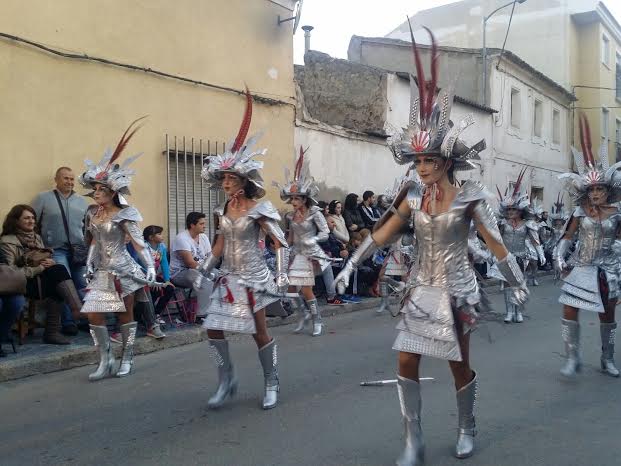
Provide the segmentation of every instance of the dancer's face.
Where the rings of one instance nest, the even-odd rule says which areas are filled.
[[[414,161],[414,165],[421,180],[424,184],[430,186],[439,181],[446,172],[446,164],[449,163],[439,156],[423,155],[417,155]]]
[[[561,219],[557,219],[552,221],[552,227],[555,229],[560,229],[563,227],[564,223],[565,222]]]
[[[115,193],[108,187],[101,184],[96,184],[94,190],[93,194],[93,198],[98,205],[103,206],[112,203]]]
[[[511,220],[516,220],[520,218],[520,211],[517,209],[512,208],[508,208],[507,210],[506,208],[507,218]]]
[[[588,197],[591,203],[596,206],[601,206],[607,202],[608,194],[608,189],[604,186],[597,185],[589,188],[587,192],[588,193]]]
[[[226,196],[230,197],[235,194],[242,189],[243,189],[244,185],[243,179],[239,176],[232,173],[224,173],[222,181],[222,188]]]
[[[291,204],[296,211],[306,205],[306,198],[302,196],[295,196],[295,195],[291,197]]]

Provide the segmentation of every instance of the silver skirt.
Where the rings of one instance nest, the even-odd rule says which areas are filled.
[[[88,285],[83,305],[80,312],[83,313],[121,313],[127,311],[115,285],[115,279],[119,281],[123,296],[130,294],[144,286],[130,279],[123,277],[119,279],[112,274],[105,271],[97,271],[91,281]]]
[[[390,276],[396,276],[400,277],[407,274],[408,270],[407,266],[405,262],[405,257],[403,253],[397,252],[390,252],[386,258],[386,265],[384,274]]]
[[[207,329],[249,334],[256,334],[256,328],[253,313],[265,308],[270,304],[279,300],[276,286],[271,280],[265,284],[265,289],[261,290],[254,289],[248,284],[241,283],[239,275],[227,274],[216,281],[207,312],[207,316],[203,323],[203,327]]]
[[[291,286],[315,286],[315,272],[313,260],[301,254],[296,254],[293,260],[289,266],[288,277]]]
[[[559,298],[560,303],[579,309],[601,313],[605,312],[600,290],[599,275],[600,269],[596,266],[575,266],[568,275],[561,279],[563,283],[561,287],[562,292]],[[608,299],[613,301],[617,299],[619,292],[618,277],[605,270],[601,270],[605,275],[609,291],[608,294]]]

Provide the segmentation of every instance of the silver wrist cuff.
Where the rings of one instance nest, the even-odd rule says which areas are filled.
[[[513,254],[509,253],[506,257],[497,263],[498,270],[499,270],[507,282],[511,287],[520,287],[525,285],[525,280],[522,271]]]
[[[219,260],[219,258],[212,254],[206,259],[198,266],[198,271],[202,273],[203,275],[207,275],[214,269],[217,264]]]
[[[564,262],[565,258],[568,253],[571,246],[571,241],[567,239],[561,239],[554,250],[554,257],[557,262]]]

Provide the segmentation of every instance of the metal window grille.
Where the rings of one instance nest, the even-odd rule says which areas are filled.
[[[216,207],[224,202],[224,193],[219,189],[209,189],[201,177],[202,166],[209,161],[209,157],[224,152],[225,144],[208,140],[171,136],[166,134],[166,148],[165,153],[167,170],[168,236],[170,241],[180,232],[185,229],[185,219],[188,213],[193,211],[206,213],[208,229],[206,232],[211,240],[214,235],[213,212]]]

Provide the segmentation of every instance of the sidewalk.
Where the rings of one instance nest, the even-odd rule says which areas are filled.
[[[65,346],[43,344],[39,333],[32,337],[27,337],[25,345],[20,346],[16,344],[17,354],[13,354],[10,346],[2,345],[9,356],[0,360],[0,382],[73,368],[97,363],[98,358],[89,333],[81,332],[76,337],[70,337],[72,344]],[[201,342],[207,339],[206,331],[199,325],[187,325],[180,327],[172,327],[168,325],[165,330],[167,336],[159,341],[148,337],[140,337],[136,339],[134,350],[135,355],[144,354],[178,346]],[[375,308],[379,306],[379,298],[365,298],[359,303],[350,303],[339,306],[332,306],[324,305],[320,306],[323,318],[336,315]],[[274,327],[291,324],[297,321],[296,313],[284,319],[279,317],[268,317],[268,327]],[[120,357],[121,345],[112,343],[117,358]]]

